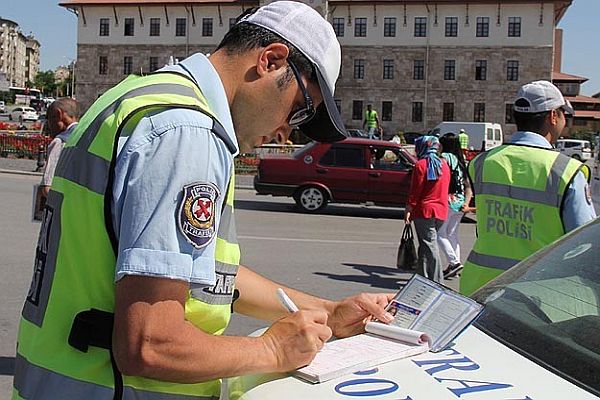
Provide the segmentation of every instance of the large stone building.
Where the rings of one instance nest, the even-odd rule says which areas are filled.
[[[331,22],[342,46],[342,69],[335,96],[347,127],[361,127],[367,103],[378,111],[386,132],[405,131],[425,131],[443,120],[500,122],[508,133],[514,129],[510,109],[516,90],[525,82],[540,79],[551,80],[559,47],[555,47],[556,27],[572,0],[389,0],[306,0]],[[106,90],[132,72],[149,72],[161,67],[172,57],[178,60],[198,51],[208,53],[216,46],[238,14],[259,2],[228,0],[146,0],[67,0],[60,4],[78,13],[77,98],[86,106]]]
[[[0,18],[0,73],[3,73],[11,86],[25,87],[28,82],[33,82],[39,70],[40,52],[40,43],[31,35],[27,36],[22,33],[17,23],[7,19]]]

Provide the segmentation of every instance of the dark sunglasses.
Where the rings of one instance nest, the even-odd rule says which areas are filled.
[[[305,101],[305,107],[295,111],[288,117],[288,124],[292,127],[297,127],[301,125],[310,121],[315,115],[316,111],[313,105],[313,102],[306,88],[303,83],[299,72],[296,66],[288,59],[288,63],[296,79],[304,97]]]

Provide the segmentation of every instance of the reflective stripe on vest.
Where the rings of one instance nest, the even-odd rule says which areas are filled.
[[[477,239],[465,264],[460,284],[461,293],[469,295],[489,281],[530,255],[562,236],[564,232],[560,211],[568,185],[579,170],[581,163],[554,151],[515,145],[504,145],[477,156],[468,167],[473,180],[473,185],[477,210]]]
[[[113,400],[113,388],[82,381],[68,377],[30,363],[18,353],[15,359],[15,379],[14,386],[20,397],[25,399],[34,398],[38,400],[59,400],[72,399]],[[219,397],[163,393],[146,391],[125,386],[122,400],[218,400]],[[30,392],[34,388],[44,387],[43,392]]]
[[[114,385],[109,351],[91,346],[86,354],[70,346],[67,341],[75,314],[92,308],[112,312],[114,308],[114,278],[116,258],[107,228],[113,223],[109,211],[105,210],[106,194],[111,195],[110,174],[116,143],[123,127],[149,109],[188,108],[212,117],[213,123],[212,132],[221,139],[232,153],[236,150],[225,130],[213,116],[199,88],[188,78],[175,74],[162,73],[141,77],[129,77],[99,98],[82,118],[63,149],[48,200],[38,242],[33,279],[22,314],[17,347],[18,367],[15,374],[13,398],[71,399],[76,398],[96,399],[101,398],[112,399]],[[232,171],[229,186],[223,205],[216,241],[215,259],[217,282],[213,287],[191,287],[185,306],[185,319],[210,334],[221,334],[229,322],[234,285],[240,256],[233,215],[234,177]],[[218,399],[220,391],[219,380],[187,385],[124,376],[124,399]]]

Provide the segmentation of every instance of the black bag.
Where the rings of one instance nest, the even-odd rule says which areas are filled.
[[[463,178],[465,173],[462,170],[462,177],[461,174],[462,167],[458,161],[455,168],[450,168],[451,172],[449,188],[449,194],[464,194],[464,187]]]
[[[417,255],[411,223],[405,225],[402,236],[399,246],[397,256],[397,268],[401,269],[410,270],[408,269],[415,270],[417,265]]]

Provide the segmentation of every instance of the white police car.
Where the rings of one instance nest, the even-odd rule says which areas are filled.
[[[234,378],[227,383],[230,399],[250,400],[293,399],[310,400],[334,399],[429,400],[459,399],[464,400],[577,400],[600,399],[600,218],[570,234],[520,263],[475,293],[473,297],[487,306],[477,322],[466,330],[445,350],[396,361],[319,384],[310,384],[291,376],[280,374]]]

